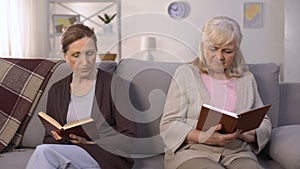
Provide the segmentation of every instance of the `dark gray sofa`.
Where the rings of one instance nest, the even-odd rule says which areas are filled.
[[[115,62],[101,62],[99,66],[103,69],[115,73],[131,83],[114,93],[114,97],[119,94],[122,99],[122,103],[116,103],[119,107],[121,111],[133,111],[138,122],[137,127],[138,137],[135,148],[132,155],[135,159],[134,169],[163,169],[163,157],[164,145],[159,133],[159,126],[160,116],[163,109],[165,96],[167,92],[170,81],[175,70],[181,63],[157,62],[146,61],[131,59],[122,59],[117,67]],[[260,94],[264,103],[271,103],[272,107],[268,114],[271,118],[273,126],[271,139],[268,145],[262,153],[258,155],[259,160],[263,166],[268,169],[296,169],[300,168],[300,145],[296,143],[300,140],[300,83],[283,83],[279,82],[279,65],[272,63],[262,63],[260,64],[250,64],[249,67],[253,73],[257,81]],[[70,71],[67,64],[63,63],[54,72],[46,87],[45,91],[38,103],[31,120],[28,125],[20,146],[12,152],[8,152],[0,154],[0,169],[20,169],[25,168],[27,162],[36,145],[41,144],[43,137],[44,129],[36,115],[37,112],[44,110],[46,105],[47,91],[52,84],[58,80],[66,76]]]

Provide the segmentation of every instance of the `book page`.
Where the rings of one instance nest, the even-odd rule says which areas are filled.
[[[65,130],[73,127],[81,125],[94,121],[92,118],[88,117],[83,119],[77,120],[75,120],[67,123],[63,126],[63,130],[64,128]]]
[[[203,104],[203,106],[208,108],[212,110],[214,110],[221,113],[231,116],[237,118],[239,118],[239,115],[235,113],[228,111],[217,107],[211,106],[213,105]]]
[[[62,127],[57,121],[47,114],[43,112],[39,112],[38,115],[42,118],[50,123],[55,127],[58,129],[62,129]]]

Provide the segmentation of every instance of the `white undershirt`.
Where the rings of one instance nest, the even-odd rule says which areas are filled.
[[[67,122],[84,118],[89,117],[91,117],[92,108],[95,91],[95,82],[97,81],[94,81],[94,82],[91,89],[84,95],[82,96],[77,96],[71,93],[71,97],[70,102],[68,108],[67,118]]]

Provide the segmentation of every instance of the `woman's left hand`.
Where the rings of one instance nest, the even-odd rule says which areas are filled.
[[[72,142],[74,144],[94,144],[96,143],[92,141],[88,141],[86,138],[78,136],[74,134],[70,134],[69,136],[70,138],[70,142]]]
[[[239,133],[241,134],[237,137],[240,139],[250,143],[252,142],[256,142],[256,132],[255,130],[251,130],[247,132],[245,132]]]

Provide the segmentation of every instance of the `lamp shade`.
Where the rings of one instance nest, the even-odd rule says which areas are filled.
[[[156,47],[156,41],[155,37],[142,37],[140,50],[144,50],[155,49]]]

